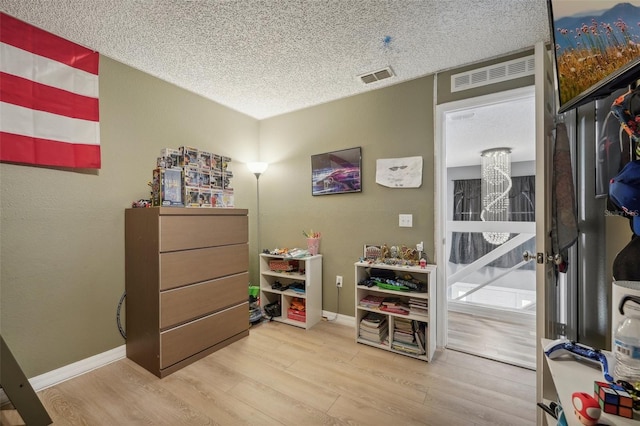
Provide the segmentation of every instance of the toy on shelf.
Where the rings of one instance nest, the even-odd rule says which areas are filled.
[[[561,357],[564,355],[569,355],[592,362],[600,363],[605,380],[612,383],[615,381],[609,373],[609,363],[605,354],[600,351],[591,347],[574,342],[567,339],[558,339],[551,342],[544,348],[545,355],[550,359],[556,359]]]
[[[361,262],[367,262],[373,264],[383,264],[391,266],[419,266],[426,269],[428,261],[427,257],[422,251],[424,247],[422,242],[417,244],[415,249],[409,247],[405,245],[394,245],[388,246],[387,244],[377,245],[364,244],[364,251],[363,255],[360,259]]]
[[[572,395],[572,402],[574,409],[574,413],[583,425],[588,426],[594,426],[596,425],[601,414],[601,409],[596,399],[590,395],[584,392],[574,392]]]
[[[165,206],[172,207],[176,206],[197,207],[234,207],[234,190],[231,184],[233,172],[227,168],[231,162],[231,157],[224,157],[189,146],[183,146],[177,149],[169,148],[162,149],[157,160],[157,166],[153,173],[153,181],[150,185],[152,189],[151,197],[153,206]]]
[[[633,407],[634,403],[632,397],[623,386],[611,383],[600,382],[596,381],[594,384],[594,393],[598,400],[599,406],[604,413],[612,414],[628,418],[633,418]]]
[[[132,208],[146,208],[151,207],[151,200],[143,199],[139,199],[138,201],[134,201],[132,204]]]

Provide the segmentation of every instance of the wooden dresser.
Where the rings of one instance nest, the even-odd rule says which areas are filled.
[[[248,222],[246,209],[210,209],[158,207],[125,209],[126,332],[126,356],[159,377],[164,377],[217,350],[248,335],[249,321],[248,292]]]

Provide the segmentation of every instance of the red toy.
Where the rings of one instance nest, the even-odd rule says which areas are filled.
[[[596,425],[601,414],[601,409],[596,399],[590,395],[584,392],[576,392],[572,394],[572,401],[574,408],[574,413],[583,425],[588,426],[594,426]]]

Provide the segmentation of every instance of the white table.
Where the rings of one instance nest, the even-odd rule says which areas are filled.
[[[594,388],[594,381],[607,382],[604,378],[600,364],[595,362],[581,361],[570,355],[564,355],[555,359],[550,359],[543,354],[545,358],[553,379],[554,386],[561,405],[562,405],[569,426],[583,426],[573,412],[573,408],[571,397],[574,392],[583,391],[593,396]],[[640,426],[640,416],[636,415],[631,419],[609,414],[603,412],[598,424],[619,426],[626,425]],[[609,374],[613,375],[613,369],[615,365],[615,357],[609,351],[603,351],[607,357],[609,370]],[[542,339],[542,346],[543,348],[552,340]],[[548,423],[555,426],[556,423]]]

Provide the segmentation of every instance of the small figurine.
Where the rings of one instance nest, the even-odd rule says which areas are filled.
[[[420,267],[423,269],[425,269],[427,264],[427,261],[423,258],[421,258],[419,262]]]
[[[572,401],[574,408],[574,413],[581,423],[586,426],[594,426],[597,424],[601,414],[601,409],[596,399],[589,394],[584,392],[574,392],[572,395]]]
[[[141,199],[137,201],[134,201],[132,204],[132,208],[146,208],[151,207],[151,200]]]

